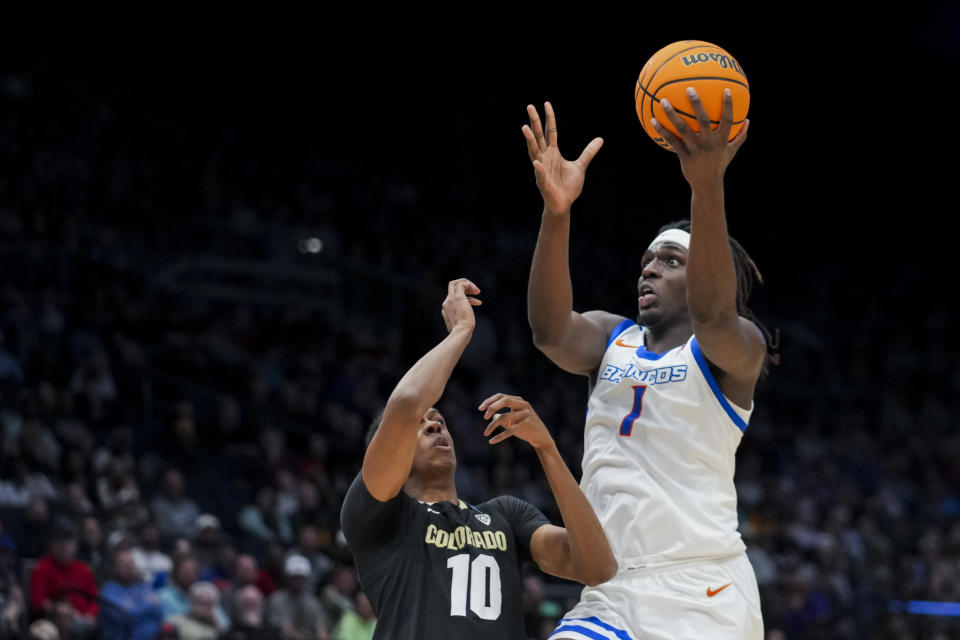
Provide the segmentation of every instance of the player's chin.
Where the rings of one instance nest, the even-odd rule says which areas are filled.
[[[647,308],[638,308],[637,320],[639,325],[644,326],[649,326],[656,325],[662,317],[663,314],[657,308],[655,303]]]
[[[441,448],[439,447],[434,449],[431,462],[435,465],[442,468],[451,467],[456,468],[456,458],[455,453],[452,447],[446,448]]]

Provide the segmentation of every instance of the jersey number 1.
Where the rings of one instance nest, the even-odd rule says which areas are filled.
[[[480,618],[486,620],[495,620],[499,618],[502,604],[501,583],[499,567],[496,561],[491,555],[480,554],[471,562],[468,554],[459,554],[448,559],[447,565],[453,572],[451,590],[451,616],[465,616],[468,602],[471,610]],[[470,589],[467,594],[468,581]]]
[[[632,432],[633,424],[639,416],[642,410],[642,401],[647,385],[637,385],[632,387],[634,391],[634,400],[631,412],[624,417],[621,423],[619,433],[623,436],[630,436]]]

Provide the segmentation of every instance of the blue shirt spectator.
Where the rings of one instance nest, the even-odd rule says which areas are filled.
[[[113,579],[104,584],[99,594],[104,601],[100,609],[100,619],[101,633],[104,640],[153,640],[160,631],[160,626],[163,622],[163,610],[160,606],[160,598],[142,579],[129,549],[121,547],[113,551]]]
[[[153,640],[159,633],[163,619],[163,612],[158,595],[141,578],[130,550],[121,547],[113,552],[113,561],[114,579],[103,585],[101,595],[104,601],[100,609],[101,632],[103,640]]]
[[[175,558],[173,572],[169,577],[167,585],[158,592],[164,620],[170,620],[173,616],[184,615],[190,611],[191,605],[189,594],[190,589],[197,580],[197,561],[191,556],[185,555]],[[218,628],[225,630],[229,628],[230,624],[228,617],[220,605],[215,604],[213,612]]]

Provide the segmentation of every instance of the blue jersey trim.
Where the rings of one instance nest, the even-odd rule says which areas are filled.
[[[691,349],[697,364],[712,391],[723,409],[739,429],[744,432],[748,425],[736,412],[731,405],[722,392],[711,371],[705,357],[702,352],[695,337],[691,341]]]
[[[607,349],[624,331],[637,323],[629,319],[625,319],[614,328],[610,335],[606,345]]]
[[[548,637],[552,637],[558,633],[565,631],[572,631],[583,635],[594,640],[609,640],[608,637],[601,634],[586,627],[575,625],[565,625],[559,627]]]
[[[641,346],[635,351],[638,358],[649,360],[658,360],[672,351],[673,351],[673,348],[661,354],[656,353],[648,350],[643,346]],[[675,349],[679,347],[675,347]]]
[[[602,635],[585,627],[577,625],[567,625],[563,623],[579,621],[589,622],[611,632],[620,640],[631,640],[630,636],[627,632],[602,621],[595,616],[587,618],[561,619],[560,623],[565,625],[556,629],[551,636],[563,630],[572,630],[592,638],[600,638],[606,640]]]

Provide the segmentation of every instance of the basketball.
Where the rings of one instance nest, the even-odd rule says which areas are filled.
[[[748,113],[750,95],[748,82],[742,68],[735,58],[722,48],[704,41],[686,40],[673,43],[657,51],[643,67],[638,79],[635,94],[636,111],[646,133],[660,146],[670,150],[670,144],[660,136],[649,122],[654,117],[666,129],[680,136],[659,103],[665,97],[693,131],[699,131],[699,125],[685,90],[692,86],[697,92],[715,129],[722,115],[723,89],[731,89],[733,105],[733,125],[730,132],[730,140],[740,131]]]

